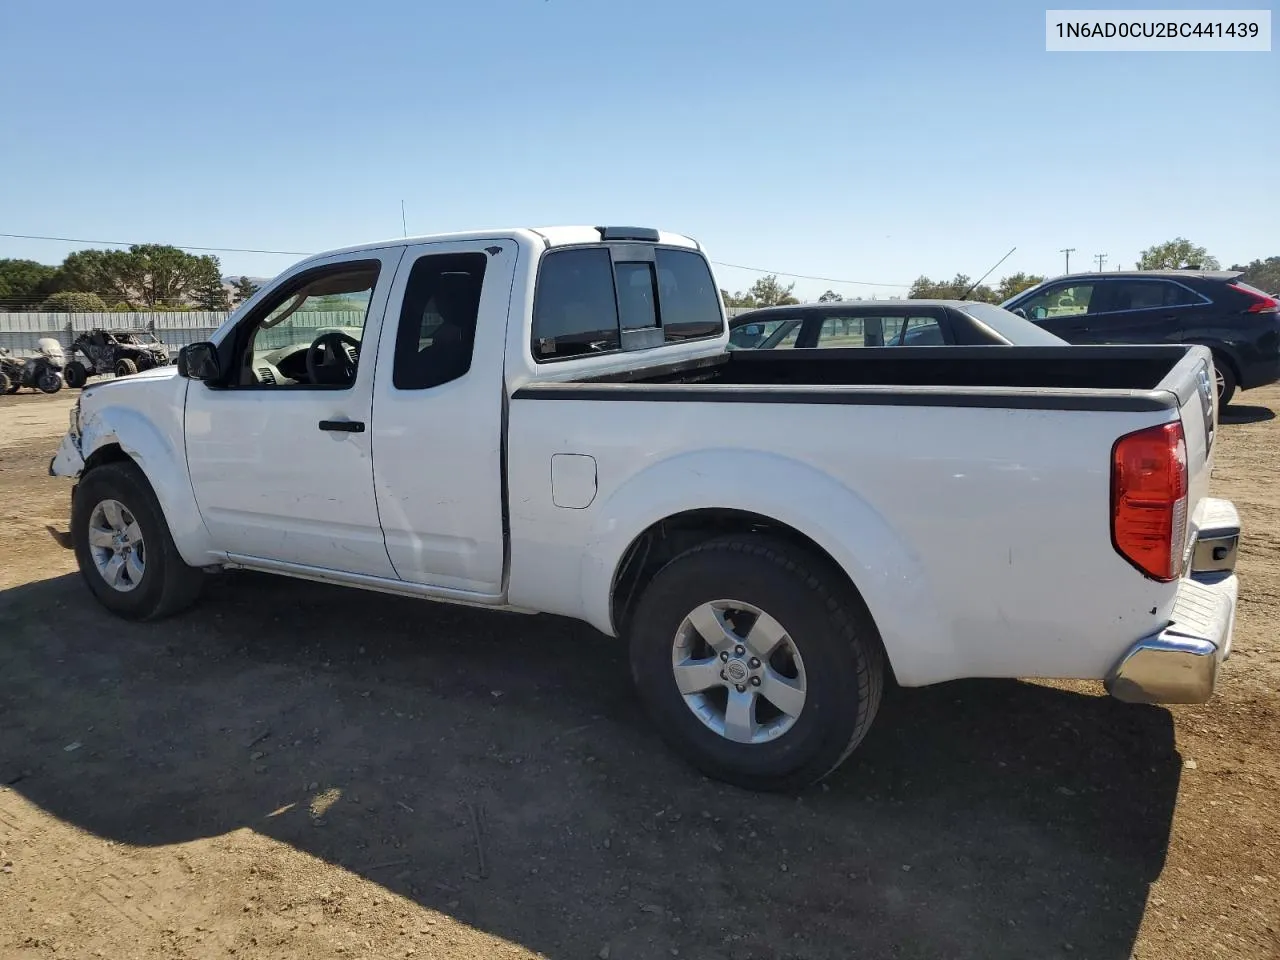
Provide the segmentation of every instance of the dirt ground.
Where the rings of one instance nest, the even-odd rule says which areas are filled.
[[[1280,496],[1273,459],[1280,448],[1280,387],[1245,394],[1222,429],[1214,492],[1235,499],[1243,514],[1242,595],[1234,654],[1209,705],[1168,709],[1117,704],[1090,683],[965,682],[891,693],[867,741],[827,786],[794,798],[746,794],[705,780],[675,760],[650,731],[630,688],[623,649],[583,625],[558,619],[486,613],[254,575],[211,575],[203,605],[172,622],[132,626],[106,616],[82,586],[65,543],[69,482],[45,474],[73,395],[0,397],[0,786],[0,953],[0,957],[216,958],[245,957],[851,958],[1280,957],[1280,649],[1271,626],[1280,604]]]

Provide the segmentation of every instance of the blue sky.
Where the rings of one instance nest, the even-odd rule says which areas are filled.
[[[1063,246],[1074,246],[1073,268],[1100,251],[1127,268],[1142,247],[1184,234],[1225,262],[1280,254],[1280,53],[1045,53],[1045,4],[993,2],[759,2],[755,0],[473,0],[469,2],[117,2],[7,0],[0,38],[7,78],[0,149],[0,232],[98,239],[311,251],[399,235],[402,198],[411,233],[551,223],[620,223],[659,226],[699,237],[715,260],[796,273],[888,283],[964,272],[977,277],[1015,244],[1019,250],[995,273],[1061,271]],[[224,273],[272,275],[297,258],[224,252]],[[74,245],[0,238],[0,254],[58,262]],[[896,290],[800,280],[797,293],[890,294]],[[744,289],[757,275],[718,266],[721,287]]]

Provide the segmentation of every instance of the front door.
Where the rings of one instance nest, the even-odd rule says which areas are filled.
[[[1096,338],[1093,322],[1098,306],[1095,302],[1096,283],[1089,281],[1065,281],[1049,287],[1027,300],[1016,305],[1029,319],[1045,330],[1073,344],[1082,344],[1103,342]]]
[[[276,288],[220,339],[218,356],[225,372],[219,385],[193,381],[188,388],[185,416],[188,466],[198,508],[217,548],[228,555],[327,570],[392,578],[396,575],[385,550],[374,494],[371,417],[376,353],[382,317],[403,248],[394,247],[327,259],[280,279]]]
[[[483,597],[495,597],[503,592],[504,553],[503,416],[507,323],[519,247],[510,239],[426,243],[408,248],[392,289],[378,362],[372,442],[377,506],[388,553],[400,578],[406,581]]]

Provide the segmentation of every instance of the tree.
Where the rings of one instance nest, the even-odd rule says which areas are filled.
[[[749,293],[760,306],[775,306],[799,303],[798,299],[791,294],[795,283],[787,285],[784,289],[778,281],[776,275],[770,274],[758,279],[750,289]]]
[[[221,277],[215,274],[202,280],[201,284],[192,292],[192,298],[196,307],[201,310],[224,312],[231,310],[231,298],[230,293],[223,284]]]
[[[126,250],[85,250],[70,254],[61,266],[62,284],[65,288],[103,294],[131,305],[154,309],[161,306],[180,306],[188,304],[200,290],[209,292],[214,281],[221,285],[219,260],[215,257],[194,255],[168,245],[143,244],[133,246]]]
[[[1247,265],[1233,265],[1231,269],[1243,271],[1242,281],[1270,294],[1280,293],[1280,256],[1274,256],[1261,261],[1256,259]]]
[[[1044,276],[1027,274],[1023,272],[1003,277],[995,289],[995,302],[1002,303],[1021,292],[1044,281]]]
[[[783,287],[778,281],[776,275],[771,274],[759,278],[748,291],[729,294],[724,288],[720,291],[726,306],[751,308],[795,304],[800,301],[791,294],[795,283]]]
[[[843,296],[829,289],[818,297],[818,302],[822,303],[831,302],[839,302],[844,300]]]
[[[1219,268],[1219,261],[1208,254],[1206,248],[1194,245],[1185,238],[1179,237],[1143,250],[1136,265],[1137,269],[1143,270],[1162,269],[1177,269],[1190,266],[1213,270]]]
[[[0,259],[0,310],[19,310],[40,302],[56,290],[58,268],[29,260],[13,259]]]
[[[106,312],[108,308],[102,299],[96,293],[75,291],[63,291],[52,294],[40,304],[40,311],[50,313],[91,313]]]
[[[934,281],[922,275],[912,284],[907,297],[913,299],[963,299],[986,302],[998,302],[996,294],[989,286],[979,285],[970,290],[973,281],[966,275],[958,274],[950,281]]]
[[[259,285],[250,280],[248,277],[242,275],[239,279],[233,283],[234,290],[233,295],[233,301],[237,306],[253,296],[259,288]]]

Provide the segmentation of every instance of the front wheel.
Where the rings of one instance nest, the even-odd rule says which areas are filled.
[[[37,381],[37,386],[40,391],[47,394],[54,394],[61,390],[63,383],[62,376],[56,371],[47,368],[39,374]]]
[[[68,386],[73,389],[79,389],[83,387],[87,381],[88,377],[87,368],[80,361],[71,361],[66,366],[63,373],[63,378]]]
[[[831,564],[791,544],[758,536],[727,536],[694,547],[665,565],[646,589],[631,621],[630,651],[632,672],[640,696],[664,740],[707,776],[753,790],[796,790],[822,779],[838,767],[864,737],[878,709],[883,685],[883,654],[876,628],[859,597]]]
[[[126,358],[122,358],[115,364],[114,371],[116,377],[125,377],[138,373],[137,367],[133,360]]]
[[[0,394],[7,394],[11,392],[11,382],[10,378],[6,372],[0,369]]]
[[[79,569],[91,592],[107,609],[129,620],[152,620],[171,615],[193,604],[200,594],[203,572],[185,564],[178,552],[156,496],[143,472],[133,462],[111,462],[88,471],[76,488],[72,507],[71,534]]]

